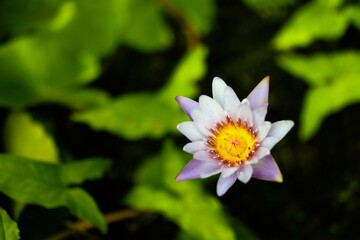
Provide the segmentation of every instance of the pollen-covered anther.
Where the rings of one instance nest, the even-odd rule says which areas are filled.
[[[256,137],[255,131],[245,122],[240,120],[234,121],[229,117],[227,117],[226,121],[216,124],[215,129],[211,129],[212,136],[207,140],[207,145],[211,148],[210,153],[212,153],[214,159],[218,160],[224,165],[229,167],[233,167],[238,166],[245,163],[256,151],[257,146]]]

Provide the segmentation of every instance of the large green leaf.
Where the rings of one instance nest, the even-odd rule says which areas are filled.
[[[176,149],[171,142],[166,142],[161,154],[147,159],[135,175],[135,186],[126,198],[126,202],[133,207],[140,209],[162,213],[168,218],[180,226],[182,230],[186,232],[195,239],[235,239],[235,234],[229,223],[218,199],[204,192],[199,182],[195,180],[191,181],[176,182],[175,177],[188,160],[190,156]]]
[[[63,93],[94,80],[100,74],[100,63],[101,57],[113,50],[120,40],[121,31],[125,31],[125,26],[128,16],[128,1],[105,0],[100,4],[83,0],[64,2],[59,14],[54,20],[54,25],[45,31],[41,31],[36,34],[15,38],[0,47],[0,106],[20,107],[46,100],[55,98]]]
[[[289,55],[283,55],[278,58],[279,65],[294,75],[306,81],[311,86],[306,94],[301,115],[300,137],[303,139],[308,139],[316,132],[324,118],[330,114],[335,112],[349,105],[360,101],[360,81],[358,80],[360,73],[360,52],[354,51],[339,52],[324,54],[318,54],[310,56],[297,55],[293,54]]]
[[[290,19],[285,24],[275,37],[273,43],[276,49],[281,50],[286,50],[298,47],[305,47],[317,40],[334,40],[340,38],[344,33],[349,23],[349,19],[347,13],[338,9],[342,1],[343,0],[313,0],[297,10]]]
[[[167,85],[157,93],[150,93],[144,92],[124,95],[116,99],[112,102],[104,106],[86,111],[75,113],[73,119],[77,121],[86,123],[96,130],[104,130],[128,139],[137,139],[145,137],[159,138],[168,132],[175,131],[175,126],[181,121],[186,120],[184,115],[174,100],[176,95],[193,96],[197,91],[196,83],[205,73],[205,59],[207,51],[202,46],[187,53],[174,70]]]
[[[307,92],[304,100],[304,104],[303,108],[301,112],[301,116],[300,137],[305,140],[311,137],[319,128],[323,119],[329,115],[338,111],[351,104],[358,103],[360,102],[360,82],[357,75],[357,77],[345,78],[338,79],[336,83],[329,85],[325,85],[320,87],[312,88]]]
[[[148,52],[158,51],[170,46],[173,41],[173,36],[171,30],[167,24],[164,18],[160,8],[156,2],[157,1],[139,0],[132,0],[129,8],[129,12],[128,25],[127,30],[122,33],[123,34],[124,42],[129,45],[143,51]]]
[[[2,169],[2,173],[0,176],[0,191],[12,198],[20,202],[26,203],[37,204],[47,208],[53,208],[63,206],[67,207],[74,215],[82,219],[89,221],[103,231],[106,231],[106,225],[101,213],[92,198],[82,189],[68,186],[68,185],[82,182],[88,179],[93,179],[102,175],[109,165],[109,161],[105,160],[83,160],[77,163],[57,164],[50,164],[29,159],[10,155],[0,155],[0,169]],[[90,173],[83,170],[93,170],[97,173]],[[71,174],[77,174],[77,176],[71,176]]]
[[[6,211],[1,208],[0,209],[0,239],[5,240],[15,240],[20,239],[19,232],[19,230],[16,222],[11,219],[6,212]]]

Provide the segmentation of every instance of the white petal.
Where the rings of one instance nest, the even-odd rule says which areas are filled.
[[[242,183],[247,183],[251,178],[253,173],[253,169],[251,165],[249,164],[247,165],[246,165],[241,169],[239,170],[238,177],[239,181],[244,182]]]
[[[208,151],[199,151],[195,153],[193,157],[195,157],[193,158],[197,160],[208,161],[212,161],[217,162],[213,157],[213,155]]]
[[[223,109],[219,104],[218,102],[217,102],[213,99],[205,95],[201,95],[199,99],[199,102],[201,109],[204,112],[209,116],[214,123],[217,123],[223,121],[225,118],[226,117]]]
[[[225,178],[223,174],[221,174],[218,180],[217,187],[217,195],[220,196],[224,195],[228,190],[235,182],[237,178],[237,174],[236,172],[231,175]]]
[[[224,178],[228,177],[233,174],[238,170],[239,170],[239,167],[226,167],[226,166],[222,168],[222,175]]]
[[[220,105],[220,106],[224,107],[224,92],[227,85],[226,84],[223,80],[217,77],[216,76],[213,80],[212,84],[212,88],[213,96],[214,100],[218,102]]]
[[[272,124],[270,122],[266,121],[262,123],[257,129],[257,133],[256,138],[258,142],[260,142],[266,137],[269,132],[269,131],[271,128]]]
[[[199,151],[203,151],[208,149],[208,147],[205,143],[204,141],[194,141],[196,142],[191,142],[185,145],[183,148],[184,151],[192,154]]]
[[[254,164],[256,163],[260,160],[266,156],[270,154],[270,150],[268,148],[264,147],[260,147],[262,146],[258,147],[254,156],[248,161],[250,164]]]
[[[273,123],[269,132],[267,135],[267,136],[263,141],[261,145],[266,147],[270,149],[272,149],[274,145],[276,145],[290,130],[294,125],[294,122],[290,120],[283,120],[281,121],[280,121]]]
[[[266,114],[267,114],[267,107],[260,107],[256,109],[253,112],[253,120],[255,130],[257,128],[264,122]]]
[[[224,99],[224,109],[229,116],[235,121],[237,120],[237,111],[239,107],[240,103],[240,101],[237,96],[233,89],[231,87],[227,87],[225,88]]]
[[[239,120],[249,123],[247,124],[251,124],[253,120],[252,115],[253,115],[251,110],[249,101],[246,99],[244,99],[240,104],[238,109],[236,113],[238,119],[241,119]]]
[[[203,161],[204,163],[201,170],[200,174],[200,178],[206,178],[219,173],[221,172],[221,169],[222,165],[216,162],[213,162]]]
[[[194,121],[194,123],[197,128],[204,136],[209,136],[213,134],[210,131],[210,130],[214,124],[215,125],[211,119],[203,112],[200,110],[199,110],[196,109],[191,112],[191,115]]]
[[[269,84],[269,77],[267,76],[258,84],[248,96],[247,99],[250,101],[251,109],[254,109],[253,110],[260,107],[266,107],[268,106],[268,102]]]
[[[196,127],[194,123],[190,121],[186,121],[188,122],[183,122],[177,125],[177,129],[191,141],[196,141],[203,140],[204,138],[204,137],[199,131]]]

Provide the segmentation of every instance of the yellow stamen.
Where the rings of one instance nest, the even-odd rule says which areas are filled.
[[[247,124],[240,121],[235,122],[228,118],[226,122],[217,125],[216,128],[211,130],[213,134],[208,141],[209,146],[212,148],[212,152],[217,160],[221,161],[222,163],[232,167],[237,166],[246,162],[251,156],[255,151],[257,146],[256,139],[256,135],[254,131]]]

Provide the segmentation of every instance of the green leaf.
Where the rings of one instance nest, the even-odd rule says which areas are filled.
[[[360,4],[356,4],[352,5],[349,5],[345,10],[349,18],[354,25],[359,31],[360,29]]]
[[[19,232],[19,230],[16,222],[11,219],[6,212],[6,211],[1,208],[0,209],[0,239],[5,240],[15,240],[20,239]]]
[[[306,81],[311,86],[306,94],[301,114],[300,138],[304,140],[308,139],[319,129],[324,118],[331,114],[336,112],[349,105],[360,101],[360,93],[359,89],[360,85],[358,78],[360,71],[359,67],[360,63],[360,52],[352,51],[344,51],[325,54],[318,54],[310,56],[294,55],[296,54],[286,55],[281,55],[278,59],[279,65],[294,75]]]
[[[5,139],[4,137],[6,152],[16,155],[34,159],[52,163],[56,163],[59,162],[58,155],[58,150],[53,138],[49,134],[41,123],[33,120],[30,115],[24,112],[12,112],[7,118],[5,124],[4,130]]]
[[[146,92],[124,95],[116,99],[112,102],[102,107],[80,112],[74,114],[73,119],[90,125],[95,130],[104,130],[128,139],[139,139],[145,137],[159,138],[168,132],[176,131],[175,126],[181,121],[185,120],[185,116],[177,105],[175,99],[175,95],[193,96],[197,91],[196,83],[205,73],[205,64],[206,50],[202,46],[187,53],[174,70],[167,85],[157,93],[146,93]]]
[[[59,16],[55,17],[54,21],[47,31],[41,31],[36,34],[15,38],[0,47],[0,106],[19,108],[50,99],[68,92],[94,80],[100,73],[100,59],[106,54],[115,49],[116,45],[121,41],[120,34],[123,29],[128,18],[128,1],[106,0],[100,4],[83,0],[77,1],[66,1],[60,8]]]
[[[310,86],[319,86],[332,83],[338,81],[344,77],[351,76],[355,77],[360,75],[360,68],[358,67],[360,63],[360,51],[338,51],[340,52],[328,53],[321,53],[307,56],[296,54],[282,54],[277,59],[278,64],[287,71],[297,77],[304,79]]]
[[[126,31],[123,31],[124,42],[129,45],[142,51],[149,52],[157,51],[162,50],[168,47],[172,44],[173,40],[173,35],[169,27],[163,17],[161,10],[156,1],[140,0],[132,0],[130,3],[129,14],[137,17],[129,17],[128,22],[128,27]]]
[[[66,204],[72,214],[73,213],[76,217],[77,215],[80,219],[84,219],[98,227],[102,232],[107,232],[107,226],[103,216],[98,208],[97,204],[89,194],[82,189],[78,188],[73,188],[66,191]]]
[[[172,3],[185,17],[195,30],[198,34],[204,35],[210,32],[213,21],[215,17],[216,8],[214,0],[199,0],[195,1],[181,0],[169,0],[169,3]]]
[[[63,91],[57,95],[53,95],[47,99],[47,101],[56,103],[64,105],[69,107],[75,110],[86,110],[94,108],[103,106],[107,104],[112,100],[108,93],[102,90],[97,89],[93,88],[78,88],[76,89],[72,89],[68,91]]]
[[[351,104],[358,103],[360,102],[360,81],[358,80],[358,76],[355,77],[338,79],[338,81],[331,85],[327,85],[310,89],[306,94],[304,101],[304,105],[301,114],[300,139],[306,140],[313,136],[320,127],[322,120],[330,114],[335,113],[338,111]]]
[[[167,83],[164,87],[159,93],[159,96],[162,100],[167,102],[175,97],[180,95],[190,97],[195,96],[198,92],[198,87],[196,84],[206,73],[207,69],[206,64],[206,58],[208,51],[204,46],[198,46],[198,47],[186,53],[185,55],[177,65],[171,75]],[[175,101],[171,101],[172,107],[179,108]]]
[[[80,183],[85,180],[100,177],[101,171],[105,171],[106,167],[109,165],[108,161],[83,160],[76,164],[69,163],[69,167],[67,164],[52,164],[36,161],[30,159],[8,155],[0,155],[0,169],[2,169],[2,173],[0,176],[0,191],[19,202],[37,204],[47,208],[53,208],[63,206],[68,207],[73,214],[82,219],[89,221],[103,231],[106,231],[105,222],[101,214],[94,201],[82,189],[69,187],[68,184]],[[84,172],[84,169],[93,169],[95,164],[100,169],[95,173]],[[73,198],[78,198],[84,200],[81,204],[78,200]],[[79,176],[70,176],[70,174],[76,174]],[[74,171],[76,166],[79,171]]]
[[[48,30],[53,20],[59,16],[57,15],[61,15],[61,11],[62,5],[67,5],[71,1],[67,1],[63,4],[62,3],[63,1],[58,0],[54,1],[40,0],[34,1],[20,0],[15,1],[0,1],[0,35],[5,34],[9,34],[12,36],[38,33],[39,32]]]
[[[64,184],[80,184],[87,180],[94,180],[100,178],[107,171],[110,166],[110,161],[105,159],[95,158],[88,159],[81,161],[75,161],[60,165],[59,172],[61,179]]]
[[[305,5],[295,12],[291,18],[286,23],[273,39],[273,43],[276,49],[281,50],[286,50],[298,47],[305,47],[317,40],[334,40],[340,38],[344,34],[349,23],[348,17],[345,11],[340,11],[338,8],[342,1],[338,0],[327,1],[325,0],[313,0]]]
[[[189,159],[188,155],[175,149],[172,143],[166,142],[161,154],[148,159],[145,162],[137,172],[135,176],[135,181],[136,185],[126,198],[126,202],[133,207],[150,211],[158,212],[163,214],[170,220],[178,224],[180,228],[195,239],[235,239],[234,232],[229,223],[218,199],[206,193],[197,181],[176,182],[175,177]]]

